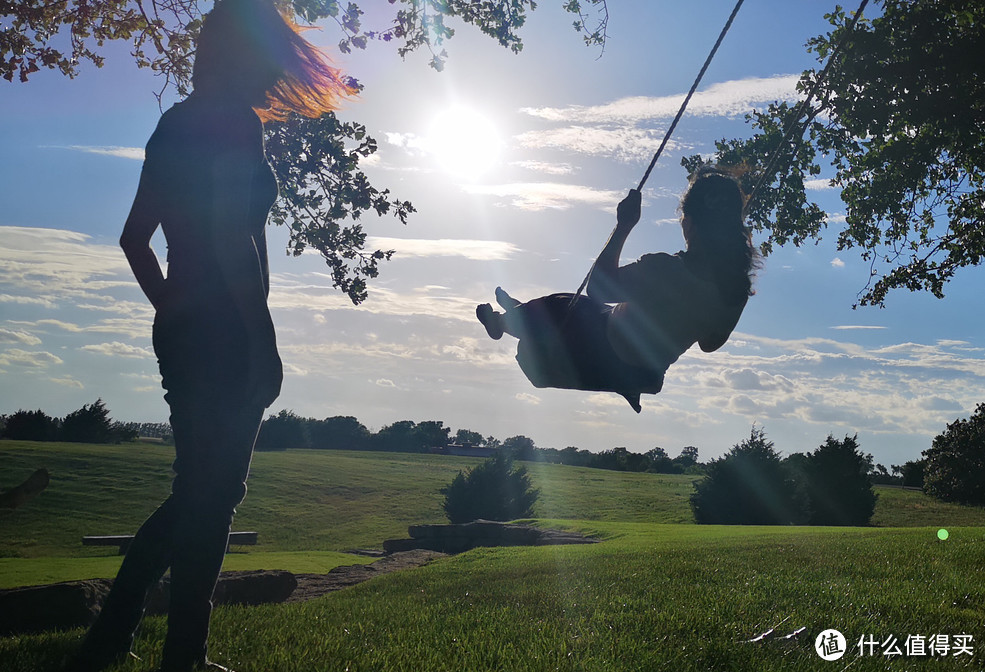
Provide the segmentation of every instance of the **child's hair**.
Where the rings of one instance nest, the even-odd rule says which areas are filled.
[[[262,120],[284,119],[291,111],[312,118],[338,108],[342,98],[355,94],[355,89],[336,67],[332,66],[325,54],[301,36],[301,28],[279,10],[272,0],[218,0],[214,8],[205,17],[198,39],[192,81],[196,90],[215,90],[234,95],[243,95],[254,101],[266,96],[265,104],[256,103],[255,109]]]
[[[692,225],[688,247],[688,256],[711,267],[723,298],[730,304],[740,303],[753,293],[751,280],[755,269],[759,266],[759,257],[751,241],[751,236],[743,221],[745,198],[737,181],[722,170],[713,166],[703,166],[691,176],[689,186],[681,201],[681,213],[691,218]]]

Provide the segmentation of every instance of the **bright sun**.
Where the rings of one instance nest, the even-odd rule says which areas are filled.
[[[428,146],[444,170],[456,177],[469,180],[474,180],[490,170],[496,163],[499,157],[501,142],[497,128],[488,118],[468,107],[456,106],[441,111],[433,117],[429,133]]]

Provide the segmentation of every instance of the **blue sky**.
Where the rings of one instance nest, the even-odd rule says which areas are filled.
[[[286,232],[271,228],[272,305],[287,373],[284,390],[271,412],[286,408],[306,416],[354,415],[372,430],[399,420],[436,420],[501,438],[523,433],[544,448],[574,446],[595,451],[621,446],[640,452],[659,445],[675,456],[684,445],[698,446],[703,461],[721,454],[759,424],[783,453],[812,451],[830,435],[858,434],[861,447],[887,466],[917,458],[947,423],[970,414],[985,397],[981,268],[960,272],[942,301],[925,294],[892,293],[885,308],[850,309],[870,272],[854,251],[836,251],[830,242],[780,250],[766,260],[753,297],[730,343],[713,355],[690,351],[669,371],[663,393],[644,398],[641,416],[616,395],[534,389],[514,363],[515,341],[490,341],[474,318],[474,304],[491,301],[498,284],[520,299],[577,288],[614,224],[614,206],[637,182],[733,4],[730,0],[696,3],[611,0],[608,43],[603,54],[584,46],[558,2],[543,2],[522,31],[526,48],[515,56],[466,26],[447,45],[449,57],[444,73],[429,69],[425,53],[402,60],[384,43],[335,60],[367,87],[339,116],[365,123],[381,148],[365,168],[373,181],[419,209],[405,228],[393,219],[365,220],[371,245],[397,249],[362,306],[354,307],[331,285],[319,256],[286,257]],[[74,81],[45,71],[26,84],[0,83],[0,397],[0,413],[35,407],[60,416],[102,396],[117,420],[160,421],[168,417],[150,344],[151,312],[116,245],[139,175],[142,148],[157,122],[156,78],[132,65],[124,47],[113,44],[104,69],[85,68]],[[626,247],[626,261],[649,251],[676,251],[683,245],[675,207],[685,179],[680,156],[711,151],[714,139],[749,134],[742,114],[777,99],[794,100],[796,75],[814,63],[802,44],[826,28],[827,1],[750,0],[744,7],[644,192],[644,216]],[[837,193],[819,179],[811,193],[835,220],[844,212]],[[312,38],[331,46],[339,37],[328,23]],[[165,245],[159,238],[154,247],[163,260]]]

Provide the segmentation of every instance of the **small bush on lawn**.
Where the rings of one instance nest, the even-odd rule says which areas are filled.
[[[514,465],[511,457],[499,453],[464,473],[460,472],[450,484],[439,491],[445,496],[443,508],[451,523],[464,523],[479,519],[505,521],[532,516],[533,507],[539,495],[539,490],[532,488],[530,477],[525,467]]]

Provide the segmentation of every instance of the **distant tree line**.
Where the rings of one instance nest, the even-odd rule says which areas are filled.
[[[521,434],[501,440],[469,429],[458,429],[455,433],[441,421],[432,420],[420,422],[405,420],[386,425],[374,434],[353,416],[333,416],[322,420],[302,417],[289,410],[282,410],[278,414],[269,416],[262,424],[257,443],[257,450],[318,449],[373,450],[379,451],[424,453],[451,445],[482,447],[502,452],[519,461],[532,461],[624,471],[660,473],[701,473],[697,447],[686,446],[678,457],[670,458],[665,449],[656,447],[645,453],[635,453],[622,446],[596,453],[574,447],[561,449],[537,447],[532,439]]]
[[[263,421],[257,444],[258,450],[314,449],[363,450],[424,453],[451,445],[487,448],[518,461],[531,461],[624,471],[708,476],[697,484],[692,506],[701,522],[712,522],[718,514],[738,516],[745,509],[748,519],[822,524],[820,520],[866,521],[872,484],[891,484],[917,488],[943,501],[985,506],[985,402],[968,418],[954,421],[937,437],[922,458],[887,468],[860,451],[856,437],[830,438],[814,452],[781,458],[763,432],[754,428],[751,436],[721,458],[702,465],[698,460],[698,448],[686,445],[674,459],[661,446],[639,454],[620,446],[597,453],[571,446],[562,449],[537,447],[531,438],[519,434],[502,440],[467,429],[452,430],[441,421],[397,421],[373,433],[352,416],[336,416],[318,420],[283,410]],[[50,416],[40,409],[0,415],[0,439],[122,444],[144,436],[173,441],[168,423],[113,422],[102,398],[61,418]],[[827,501],[840,502],[853,513],[835,512]],[[757,478],[769,488],[747,488]]]
[[[139,426],[135,423],[123,423],[112,420],[102,398],[68,414],[63,418],[51,417],[40,409],[32,411],[19,410],[12,414],[0,416],[0,437],[17,440],[77,442],[99,444],[120,443],[136,440]]]

